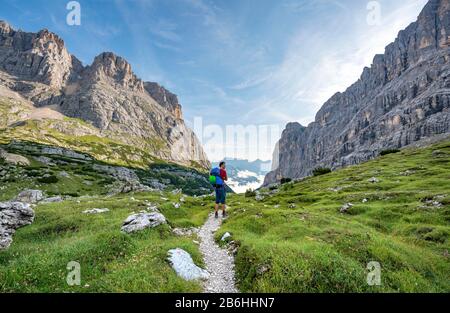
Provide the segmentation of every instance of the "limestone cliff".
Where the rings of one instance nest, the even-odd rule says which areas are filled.
[[[326,102],[317,114],[314,122],[305,128],[296,122],[288,125],[278,143],[274,163],[279,166],[266,176],[265,184],[273,183],[283,177],[300,178],[311,174],[312,170],[317,167],[326,167],[335,168],[362,162],[377,156],[384,149],[402,147],[427,137],[450,132],[450,0],[430,0],[420,14],[418,20],[399,33],[396,41],[387,46],[383,55],[376,55],[370,68],[365,68],[359,80],[344,92],[336,94]]]
[[[0,85],[3,91],[7,89],[19,94],[38,108],[50,108],[68,117],[79,118],[98,128],[103,135],[133,146],[139,146],[158,158],[186,165],[196,164],[205,167],[209,167],[209,161],[193,131],[186,126],[182,117],[182,111],[177,96],[156,83],[142,81],[133,72],[131,66],[125,59],[110,52],[103,53],[97,56],[91,65],[83,66],[79,60],[68,52],[62,39],[47,30],[43,30],[37,33],[31,33],[15,30],[6,22],[0,20]]]

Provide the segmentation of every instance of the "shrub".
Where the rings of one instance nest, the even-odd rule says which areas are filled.
[[[55,175],[51,175],[49,176],[43,177],[38,179],[38,182],[48,184],[57,183],[59,180],[58,179]]]
[[[315,176],[319,176],[327,174],[332,172],[333,171],[329,168],[324,168],[320,167],[313,170],[313,175]]]
[[[289,183],[293,180],[290,178],[282,178],[280,182],[282,185],[285,184]]]
[[[398,149],[388,149],[381,151],[380,154],[382,156],[389,155],[387,154],[392,154],[400,152],[400,150]]]
[[[256,192],[251,189],[248,189],[245,193],[245,197],[248,198],[254,197],[256,196]]]

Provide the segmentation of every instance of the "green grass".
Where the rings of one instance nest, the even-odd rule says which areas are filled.
[[[88,154],[100,161],[104,161],[114,165],[137,167],[144,168],[153,163],[158,159],[148,151],[157,151],[149,144],[152,140],[147,140],[140,142],[138,138],[133,138],[140,143],[133,146],[125,143],[115,134],[108,134],[109,138],[100,135],[97,129],[90,125],[78,119],[70,118],[65,117],[64,120],[31,120],[25,121],[23,125],[16,127],[3,129],[0,135],[0,144],[7,144],[13,140],[25,141],[48,145],[58,146]],[[93,134],[89,135],[81,135],[77,134],[80,129]],[[160,145],[160,139],[155,139],[154,145]],[[137,148],[138,147],[143,147],[143,149]]]
[[[241,291],[250,292],[450,292],[450,264],[448,255],[450,226],[450,143],[446,142],[423,150],[408,149],[396,154],[390,154],[360,165],[350,167],[319,177],[312,177],[295,184],[291,183],[281,186],[279,192],[265,197],[263,202],[237,195],[230,198],[231,215],[218,233],[217,238],[227,231],[231,233],[240,246],[236,259],[236,270]],[[366,265],[373,260],[381,264],[381,286],[369,286],[366,282],[367,274]],[[347,214],[340,213],[339,209],[347,202],[354,204]],[[433,198],[442,203],[442,207],[435,207],[426,202]],[[380,183],[369,183],[371,177],[379,178]]]
[[[187,282],[177,276],[166,260],[168,249],[179,247],[191,253],[196,264],[202,265],[202,259],[193,238],[173,236],[167,224],[131,235],[121,233],[120,228],[124,219],[133,212],[137,212],[146,209],[143,199],[159,204],[171,227],[186,226],[199,226],[205,221],[208,212],[205,208],[192,205],[192,200],[188,200],[179,211],[170,205],[165,205],[159,194],[144,193],[134,196],[136,201],[131,200],[130,195],[109,198],[101,197],[82,199],[79,204],[76,200],[52,204],[39,205],[36,209],[36,218],[33,224],[18,231],[9,250],[0,252],[0,292],[201,292],[200,282]],[[81,286],[69,287],[66,282],[68,271],[66,267],[69,261],[78,261],[81,266]],[[110,212],[97,215],[87,215],[80,213],[87,209],[109,207]],[[171,201],[177,201],[179,196],[164,194]]]
[[[0,146],[11,153],[15,153],[27,157],[32,165],[25,167],[9,165],[10,179],[0,178],[0,183],[2,187],[0,194],[0,201],[5,201],[11,199],[24,189],[30,188],[45,191],[47,195],[58,195],[75,196],[88,195],[92,196],[99,195],[105,195],[112,191],[115,179],[107,174],[95,170],[92,165],[108,165],[110,164],[95,160],[87,162],[58,155],[47,155],[55,165],[47,165],[35,160],[34,157],[41,156],[39,152],[35,152],[29,147],[36,147],[38,151],[47,146],[34,143],[20,142],[21,145],[15,145],[13,149],[9,146]],[[159,161],[145,169],[132,168],[137,174],[142,182],[150,181],[154,179],[161,180],[166,179],[170,181],[169,189],[182,188],[184,193],[190,195],[209,193],[211,188],[205,174],[194,169]],[[5,165],[0,158],[0,172]],[[60,176],[64,171],[68,176]],[[196,176],[187,176],[189,173]],[[22,148],[23,143],[27,148]]]
[[[450,292],[448,276],[450,272],[449,250],[450,216],[450,142],[444,142],[425,149],[405,149],[398,153],[385,155],[372,161],[301,181],[285,183],[277,189],[262,189],[263,201],[256,201],[253,195],[229,195],[230,215],[216,235],[217,242],[228,231],[239,247],[236,257],[236,272],[239,290],[246,292]],[[57,183],[35,185],[35,180],[42,171],[55,171],[34,160],[30,167],[13,169],[32,173],[28,179],[2,182],[5,187],[0,194],[0,201],[10,199],[23,189],[33,187],[44,190],[48,194],[76,193],[80,197],[60,203],[37,205],[36,220],[32,225],[19,229],[10,248],[0,253],[0,292],[198,292],[202,289],[198,282],[187,282],[176,276],[166,260],[168,249],[179,247],[189,251],[198,265],[202,265],[201,255],[192,238],[175,237],[168,228],[201,226],[212,207],[213,197],[200,198],[188,197],[179,210],[173,207],[172,202],[179,202],[180,195],[169,193],[147,193],[109,197],[105,195],[105,184],[109,178],[89,170],[89,164],[68,164],[62,168],[70,174],[70,178],[60,177]],[[119,229],[123,221],[132,211],[137,212],[146,208],[143,199],[157,204],[170,224],[131,235],[122,234]],[[80,287],[70,287],[66,284],[67,264],[70,260],[81,263],[82,283]],[[367,264],[373,260],[381,264],[381,286],[369,286],[366,281],[368,271]],[[112,211],[99,215],[83,215],[82,210],[107,207]],[[173,176],[177,176],[178,167],[168,168],[162,164],[155,164],[152,170],[156,172],[163,169]],[[344,214],[340,212],[340,207],[350,202],[354,205]],[[368,182],[373,177],[377,177],[378,183]],[[436,200],[440,206],[433,205]]]

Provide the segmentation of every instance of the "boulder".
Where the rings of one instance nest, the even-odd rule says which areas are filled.
[[[172,230],[173,234],[177,235],[178,236],[191,236],[198,233],[200,229],[193,227],[190,228],[175,228]]]
[[[205,270],[201,268],[194,264],[193,260],[189,253],[180,248],[176,248],[168,251],[168,260],[175,271],[177,275],[184,279],[189,281],[194,280],[203,280],[209,278],[209,273]]]
[[[29,225],[34,221],[34,212],[29,203],[15,202],[5,202],[0,204],[0,250],[8,248],[12,242],[12,237],[16,230],[24,226]]]
[[[142,184],[141,183],[137,181],[133,182],[131,181],[126,181],[128,182],[124,182],[123,184],[118,190],[119,193],[125,193],[138,192],[142,192],[151,191],[151,188]]]
[[[264,200],[265,197],[263,195],[258,193],[255,197],[256,202],[257,201],[261,201]]]
[[[130,215],[123,223],[121,230],[126,233],[131,233],[143,230],[147,228],[152,228],[166,223],[166,218],[162,214],[157,212],[153,212],[149,213],[142,212],[136,214]]]
[[[64,199],[60,196],[55,196],[53,197],[46,198],[41,202],[46,203],[51,203],[62,202],[63,200]]]
[[[347,213],[349,209],[353,207],[353,204],[351,203],[347,203],[343,205],[340,210],[340,213]]]
[[[167,185],[164,184],[160,182],[156,179],[153,179],[146,182],[150,187],[160,191],[161,190],[163,190],[167,188]],[[169,182],[170,184],[170,181]]]
[[[1,149],[0,150],[0,159],[4,159],[6,161],[5,162],[16,165],[28,166],[30,165],[30,161],[27,158],[20,155],[8,153],[5,150]]]
[[[22,202],[32,204],[34,204],[44,199],[44,196],[42,191],[38,190],[24,190],[16,197],[14,201],[18,202]]]
[[[61,177],[70,178],[70,176],[66,171],[62,171],[57,174]]]

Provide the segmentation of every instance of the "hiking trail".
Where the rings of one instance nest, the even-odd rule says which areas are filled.
[[[205,281],[203,285],[205,293],[238,293],[235,283],[234,257],[230,255],[226,249],[220,248],[214,239],[214,235],[221,225],[222,219],[221,217],[217,219],[214,217],[214,213],[209,215],[207,220],[198,233],[200,240],[200,249],[206,266],[206,270],[210,273],[210,277]]]

